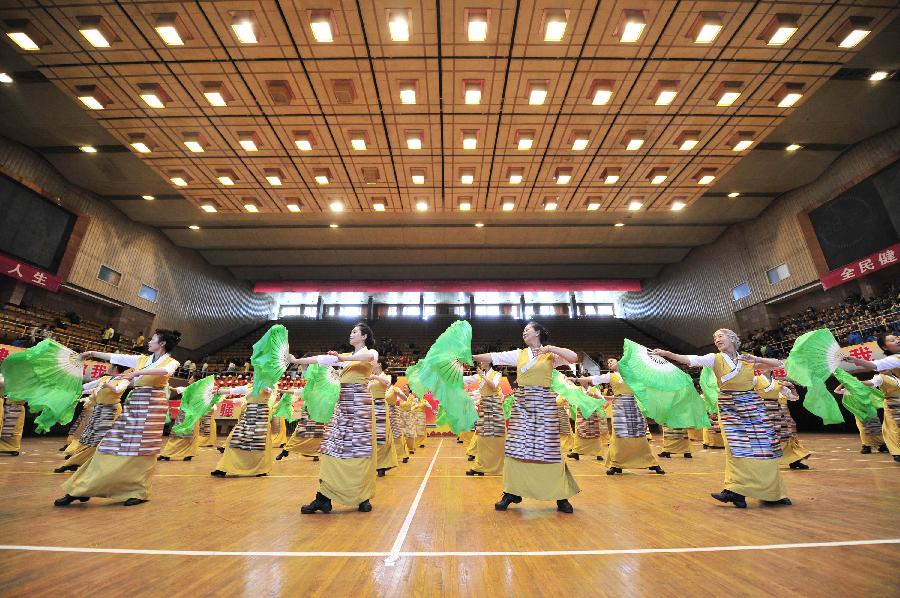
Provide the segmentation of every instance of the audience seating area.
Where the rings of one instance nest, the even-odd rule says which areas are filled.
[[[105,325],[81,319],[78,323],[74,323],[64,314],[38,307],[24,308],[7,303],[0,311],[0,343],[12,344],[16,342],[26,347],[32,346],[32,334],[34,328],[49,325],[52,338],[74,350],[81,351],[94,350],[131,352],[133,344],[132,339],[124,339],[108,342],[101,340]],[[43,334],[39,333],[35,336],[36,341],[43,340]]]

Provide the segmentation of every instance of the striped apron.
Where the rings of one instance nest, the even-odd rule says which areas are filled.
[[[664,441],[669,442],[669,441],[674,442],[678,441],[689,440],[688,433],[687,429],[679,429],[669,428],[664,426],[663,431]]]
[[[721,427],[726,438],[731,455],[738,458],[763,459],[779,459],[782,455],[778,434],[775,427],[767,415],[765,401],[753,390],[748,391],[720,392],[719,401],[719,418]]]
[[[601,432],[599,411],[594,413],[588,419],[584,418],[579,409],[576,414],[575,432],[580,438],[589,439],[593,439],[601,437]]]
[[[386,426],[387,418],[387,411],[386,400],[383,398],[373,399],[373,403],[376,425],[376,441],[378,445],[382,445],[386,444],[387,438]]]
[[[79,439],[80,444],[90,447],[94,447],[98,446],[104,437],[110,430],[113,426],[119,406],[118,404],[95,404],[90,418]]]
[[[389,405],[388,407],[393,439],[401,438],[403,434],[403,426],[399,408],[395,405]]]
[[[262,403],[248,403],[241,417],[232,434],[229,446],[234,449],[249,451],[265,451],[269,426],[269,409],[268,402]]]
[[[627,395],[620,395],[613,398],[613,431],[618,438],[642,438],[646,436],[647,425],[644,417],[638,406],[634,397]]]
[[[199,430],[199,436],[202,438],[209,438],[211,430],[211,413],[209,413],[200,419]],[[179,413],[179,415],[183,422],[183,415]]]
[[[372,428],[373,400],[364,384],[341,384],[340,396],[330,423],[326,428],[320,454],[342,459],[372,457]]]
[[[476,432],[478,436],[493,437],[503,437],[506,433],[506,424],[504,416],[502,403],[503,399],[495,395],[482,395],[480,402],[480,416],[476,424]]]
[[[165,389],[141,386],[134,389],[123,412],[100,442],[97,453],[121,456],[157,456],[161,450],[163,429],[168,402]]]
[[[572,430],[571,429],[570,418],[568,410],[565,406],[559,407],[558,405],[557,409],[559,421],[560,430],[560,435],[564,436],[571,434]]]
[[[505,456],[521,460],[542,463],[562,463],[560,447],[560,434],[561,424],[556,402],[556,394],[546,387],[534,386],[526,386],[517,388],[509,423],[509,428],[505,448]]]
[[[880,436],[882,433],[882,423],[877,415],[873,418],[871,418],[864,421],[860,421],[864,432],[868,435],[876,435]]]

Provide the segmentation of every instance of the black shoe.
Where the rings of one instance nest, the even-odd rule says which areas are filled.
[[[464,441],[460,439],[457,439],[457,443],[460,444],[464,444]]]
[[[708,446],[710,445],[705,444],[702,444],[702,448],[705,449],[711,448]]]
[[[782,505],[789,506],[793,504],[789,498],[784,498],[779,500],[773,501],[761,501],[765,504],[770,505]]]
[[[289,451],[285,450],[283,450],[276,456],[276,460],[281,460],[286,457],[289,456]]]
[[[894,455],[893,458],[894,461],[896,462],[900,462],[900,455]],[[17,452],[16,455],[18,454]]]
[[[425,445],[424,444],[420,444],[419,448],[425,448]]]
[[[411,455],[415,454],[415,451],[413,450],[409,450],[409,454]]]
[[[409,459],[409,457],[403,457],[402,462],[403,464],[408,463]]]
[[[66,506],[76,501],[82,502],[86,502],[91,498],[87,497],[77,497],[66,494],[65,496],[54,501],[54,505],[58,507]]]
[[[607,469],[606,474],[609,475],[621,474],[622,473],[622,469],[617,467],[611,467]]]
[[[371,512],[373,507],[372,506],[369,500],[364,501],[358,505],[358,511],[361,512]]]
[[[217,447],[218,452],[223,453],[223,455],[225,451],[225,447]]]
[[[218,469],[211,472],[210,473],[211,476],[225,478],[227,474],[223,471]]]
[[[473,455],[468,455],[467,457],[467,461],[471,461],[470,462],[475,460],[475,456]]]
[[[569,514],[573,513],[574,509],[570,502],[566,498],[561,500],[557,500],[557,510],[561,512]]]
[[[861,454],[871,454],[873,449],[869,446],[862,446],[861,450],[860,451]]]
[[[144,499],[134,498],[128,498],[123,504],[124,507],[133,506],[141,504],[146,502],[148,501]]]
[[[157,458],[158,461],[170,461],[170,457],[160,455]]]
[[[690,453],[685,453],[684,456],[685,459],[692,459],[692,454]]]
[[[789,464],[789,468],[793,470],[793,469],[800,470],[808,470],[811,468],[810,467],[802,462],[803,461],[798,460]]]
[[[377,476],[378,477],[384,477],[385,475],[386,469],[384,468],[378,468],[377,470],[376,468]]]
[[[68,460],[71,456],[72,455],[66,455],[62,458],[64,458],[64,460]]]
[[[576,460],[580,460],[580,456],[579,454],[574,452],[569,452],[571,453],[568,453],[567,457]]]
[[[599,454],[596,458],[597,461],[604,461],[604,457],[600,455]]]
[[[14,457],[21,455],[19,451],[7,451],[6,454],[7,454]]]
[[[521,503],[522,499],[521,497],[516,495],[504,492],[500,501],[495,504],[495,510],[502,511],[506,511],[510,504],[516,504]]]
[[[259,473],[261,474],[257,474],[253,477],[264,477],[268,476],[268,473]]]
[[[667,458],[671,458],[671,453],[667,451],[664,451],[660,453],[659,452],[658,457]]]
[[[331,512],[332,508],[331,500],[322,494],[317,492],[315,499],[311,503],[302,506],[300,510],[302,514],[314,514],[317,510],[327,514]]]
[[[77,465],[65,465],[55,469],[54,470],[55,473],[64,473],[77,470],[79,466]]]
[[[888,447],[887,449],[886,444],[881,444],[878,448],[878,452],[881,453],[885,453],[889,452]]]
[[[65,451],[68,446],[69,445],[66,445],[58,449],[59,452]]]
[[[731,502],[738,508],[746,508],[747,506],[746,501],[744,496],[733,492],[726,489],[719,493],[711,493],[711,497],[721,502],[726,503]]]
[[[192,460],[193,456],[187,456],[189,457],[185,457],[184,460],[186,462],[188,462]]]
[[[482,472],[477,471],[473,469],[471,469],[466,471],[466,475],[469,476],[483,476],[486,475]]]
[[[658,466],[653,466],[647,469],[654,472],[657,474],[665,474],[665,472],[661,467],[657,465]]]
[[[312,459],[313,462],[319,462],[319,460],[320,460],[318,456],[314,456]]]

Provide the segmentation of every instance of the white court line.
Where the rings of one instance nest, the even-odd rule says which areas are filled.
[[[617,549],[542,551],[480,551],[360,552],[262,551],[218,551],[184,550],[129,549],[16,545],[0,545],[0,550],[15,551],[141,555],[233,557],[329,557],[346,558],[401,557],[418,558],[449,557],[524,557],[547,556],[602,556],[716,552],[776,550],[900,544],[900,538],[759,545]]]
[[[412,521],[427,483],[430,477],[434,465],[443,443],[443,439],[441,439],[415,497],[412,503],[405,519],[392,547],[390,553],[385,560],[385,566],[392,566],[396,563],[400,556],[400,550],[409,530]]]

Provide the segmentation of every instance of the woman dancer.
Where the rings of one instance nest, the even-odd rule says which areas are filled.
[[[684,428],[679,429],[663,426],[663,443],[662,450],[657,456],[664,458],[670,458],[673,453],[677,454],[680,453],[687,459],[692,458],[691,448],[688,429]]]
[[[474,458],[475,464],[465,473],[470,476],[499,475],[503,473],[504,454],[506,429],[502,403],[504,398],[500,386],[502,378],[501,373],[489,367],[485,368],[480,363],[477,372],[470,380],[478,385],[479,418],[476,423]]]
[[[610,384],[613,394],[612,401],[612,430],[607,457],[607,475],[621,474],[624,469],[647,469],[658,474],[665,474],[653,453],[647,437],[647,426],[646,421],[635,400],[633,391],[629,387],[618,370],[618,360],[610,357],[607,361],[608,373],[577,379],[580,383],[603,384]]]
[[[88,400],[81,399],[83,406],[81,412],[76,420],[71,424],[67,434],[66,445],[58,450],[65,452],[64,453],[66,460],[79,449],[79,440],[90,418],[94,403],[89,394]],[[83,388],[83,392],[90,392]]]
[[[369,512],[373,509],[370,500],[374,495],[375,485],[375,418],[372,398],[366,387],[378,359],[373,331],[366,323],[359,323],[350,331],[349,342],[354,349],[352,353],[339,353],[332,351],[325,355],[303,358],[290,357],[293,363],[302,365],[317,364],[342,366],[340,396],[331,422],[321,446],[320,483],[315,499],[310,503],[301,507],[301,514],[312,514],[318,511],[329,513],[332,509],[332,500],[347,505],[356,505],[360,512]]]
[[[367,387],[372,397],[376,424],[376,471],[378,477],[384,477],[387,470],[397,467],[398,463],[393,444],[393,432],[386,402],[386,394],[393,381],[391,375],[383,372],[386,365],[382,357],[375,365]]]
[[[405,400],[398,405],[402,423],[404,440],[407,448],[408,455],[414,455],[416,446],[416,419],[414,411],[414,406],[419,399],[411,392],[406,396]]]
[[[73,443],[77,446],[71,456],[67,457],[67,463],[53,471],[60,473],[76,470],[94,456],[98,445],[120,415],[122,411],[121,398],[129,385],[129,381],[121,378],[116,377],[126,370],[123,366],[112,364],[108,370],[108,374],[96,380],[83,385],[83,391],[91,392],[89,400],[93,406],[90,411],[90,417],[78,439]]]
[[[273,389],[262,389],[258,392],[251,386],[240,386],[229,389],[226,394],[246,396],[246,404],[236,425],[229,436],[223,455],[210,475],[222,478],[229,476],[246,477],[250,476],[261,477],[268,475],[274,463],[274,453],[271,440],[271,423],[269,419],[269,400],[273,394]]]
[[[319,450],[324,436],[325,424],[312,420],[304,407],[301,413],[293,433],[275,460],[282,460],[292,452],[299,452],[302,456],[310,458],[315,462],[319,462]],[[292,391],[295,397],[302,397],[303,389],[298,387]]]
[[[177,460],[190,461],[199,454],[200,439],[199,438],[199,421],[195,423],[193,428],[187,435],[181,435],[174,432],[174,427],[184,422],[184,411],[180,408],[170,429],[169,438],[162,450],[158,460],[163,461],[169,461],[173,458]],[[177,387],[172,389],[173,394],[182,395],[187,386]],[[196,379],[192,376],[187,380],[187,385],[193,384]]]
[[[4,393],[3,377],[0,375],[0,411],[2,415],[0,419],[0,452],[13,456],[19,456],[21,448],[25,419],[25,401],[11,401]]]
[[[118,375],[123,380],[134,380],[134,389],[123,412],[100,442],[94,455],[62,485],[67,494],[54,502],[56,506],[63,507],[75,501],[86,502],[92,497],[124,499],[124,506],[133,506],[149,501],[152,478],[162,443],[162,434],[168,402],[165,391],[169,380],[180,364],[169,355],[182,338],[180,332],[158,328],[148,344],[149,355],[132,355],[91,352],[81,354],[83,359],[93,358],[134,369]]]
[[[409,454],[404,435],[404,426],[401,415],[400,404],[407,399],[405,394],[396,384],[392,384],[385,393],[385,400],[389,410],[389,416],[393,441],[393,445],[396,459],[403,463],[407,463],[409,459]]]
[[[550,389],[553,370],[558,366],[577,362],[577,354],[572,350],[545,344],[549,339],[549,331],[538,322],[528,322],[522,333],[525,348],[502,352],[479,354],[472,357],[478,362],[517,367],[518,388],[509,423],[509,431],[506,443],[503,473],[503,496],[495,505],[495,510],[504,511],[513,503],[520,503],[524,497],[540,500],[556,500],[558,511],[572,514],[573,508],[568,499],[578,493],[580,489],[562,457],[560,449],[559,418],[556,405],[556,394]]]
[[[567,456],[579,461],[581,455],[595,456],[598,461],[604,461],[603,437],[606,431],[605,413],[602,406],[588,418],[585,418],[579,409],[576,413],[574,445],[572,450]],[[599,393],[589,388],[588,383],[584,381],[585,393],[601,401]],[[604,417],[601,422],[601,413]]]
[[[799,400],[799,396],[793,384],[786,380],[769,379],[763,375],[757,375],[756,380],[756,390],[760,397],[764,399],[768,417],[775,427],[782,456],[780,460],[780,465],[788,465],[791,470],[807,470],[811,468],[802,461],[812,455],[801,443],[796,431],[796,424],[791,415],[787,402]]]
[[[650,353],[693,367],[711,367],[715,373],[720,391],[718,399],[720,424],[724,435],[726,455],[725,487],[721,492],[710,494],[714,499],[726,503],[731,502],[738,508],[746,508],[746,496],[751,496],[769,504],[791,505],[779,469],[779,460],[782,456],[775,428],[766,416],[764,400],[754,391],[754,364],[775,368],[781,363],[777,360],[739,354],[740,338],[730,329],[718,329],[713,336],[713,341],[719,352],[702,355],[683,355],[660,349],[654,350]]]

